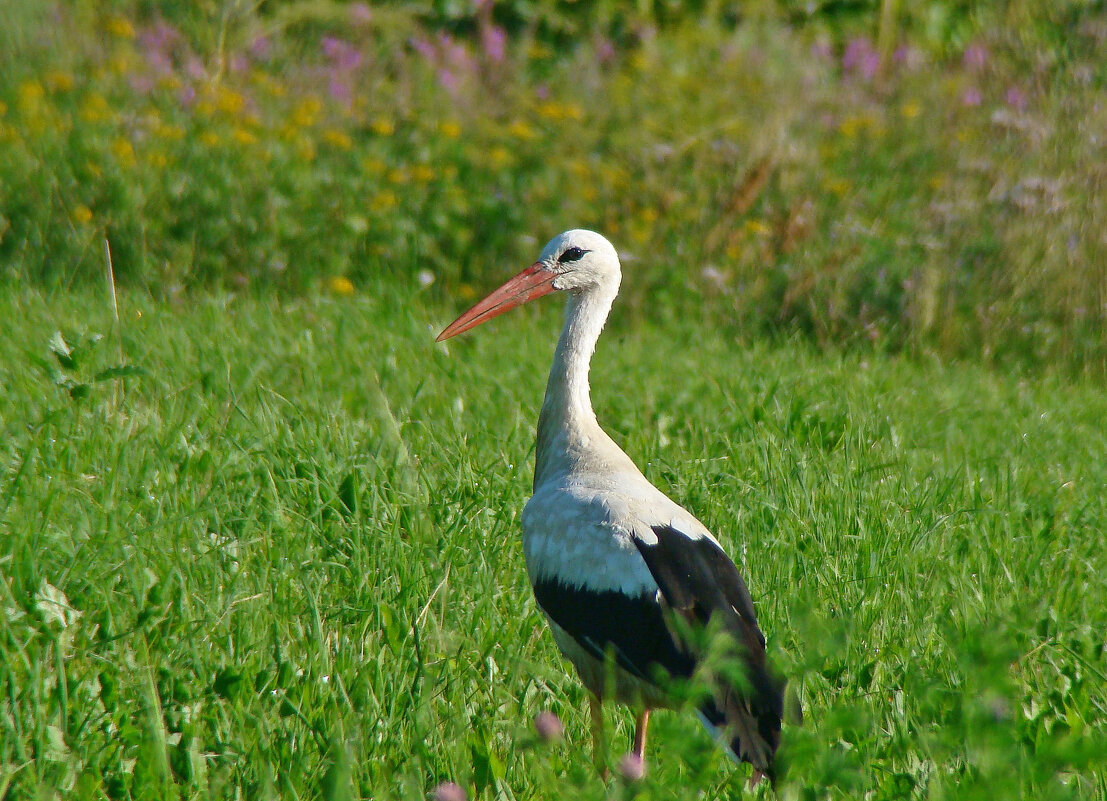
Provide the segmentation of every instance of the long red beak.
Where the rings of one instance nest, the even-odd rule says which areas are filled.
[[[543,266],[543,262],[537,262],[508,281],[464,313],[439,334],[435,341],[439,342],[462,333],[482,323],[530,301],[554,291],[553,281],[557,274]]]

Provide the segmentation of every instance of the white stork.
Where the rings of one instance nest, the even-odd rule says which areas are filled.
[[[586,230],[570,230],[549,241],[539,260],[460,316],[436,340],[451,338],[515,307],[556,290],[568,294],[565,323],[557,345],[538,424],[533,494],[522,514],[524,555],[535,597],[563,654],[572,662],[590,694],[595,765],[606,778],[601,702],[606,696],[639,709],[632,754],[643,761],[650,710],[674,705],[666,678],[687,679],[695,674],[706,681],[711,693],[699,705],[699,718],[734,759],[753,764],[753,781],[773,776],[774,756],[780,737],[784,684],[769,669],[753,603],[739,571],[704,525],[652,485],[598,424],[590,401],[588,376],[591,356],[621,282],[620,262],[613,246],[602,235]],[[728,678],[704,665],[703,636],[688,636],[711,621],[711,631],[726,630],[736,644],[744,667],[745,681]]]

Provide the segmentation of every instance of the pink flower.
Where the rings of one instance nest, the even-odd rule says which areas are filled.
[[[564,732],[564,728],[562,723],[556,714],[550,711],[543,711],[536,716],[534,720],[534,726],[540,738],[546,742],[554,742],[561,739]]]
[[[262,35],[253,39],[249,46],[249,52],[254,59],[260,61],[267,61],[271,55],[272,43],[269,37]]]
[[[348,11],[350,19],[355,25],[368,25],[372,19],[372,11],[370,5],[364,2],[353,2],[348,7]]]
[[[418,37],[413,37],[408,41],[414,51],[428,61],[436,61],[437,54],[432,44],[425,40]]]
[[[499,63],[503,60],[505,55],[506,33],[503,28],[495,25],[482,26],[481,33],[481,37],[482,47],[485,55],[492,63]]]
[[[857,75],[866,80],[874,78],[879,69],[881,57],[867,37],[855,37],[848,44],[842,58],[842,67],[845,72]]]
[[[982,99],[981,91],[975,87],[970,87],[965,89],[961,96],[961,102],[963,106],[970,107],[980,106]]]
[[[358,68],[362,61],[362,55],[353,45],[341,39],[331,36],[325,36],[321,41],[321,48],[324,54],[331,62],[335,71],[350,72]]]
[[[595,38],[595,50],[596,58],[600,63],[605,64],[609,63],[614,60],[616,53],[615,47],[611,40],[602,36]]]
[[[349,83],[345,80],[338,78],[331,78],[328,82],[328,94],[335,100],[344,105],[349,106],[352,101],[352,89]]]
[[[181,106],[186,108],[192,106],[196,98],[196,89],[191,85],[185,84],[178,90],[177,99]]]
[[[467,801],[467,795],[464,789],[459,785],[453,782],[443,782],[433,789],[431,796],[433,801]]]
[[[1008,105],[1018,111],[1024,111],[1028,103],[1027,97],[1023,90],[1017,86],[1012,86],[1007,90],[1005,98]]]
[[[439,82],[446,90],[452,94],[456,93],[460,86],[460,81],[457,75],[449,70],[445,69],[440,69],[437,74]]]
[[[979,71],[985,68],[989,60],[990,54],[986,47],[979,43],[974,43],[965,48],[963,54],[962,61],[965,68],[974,71]]]
[[[618,768],[619,774],[626,780],[630,782],[638,781],[644,777],[645,773],[645,764],[642,758],[632,753],[624,756],[620,761]]]

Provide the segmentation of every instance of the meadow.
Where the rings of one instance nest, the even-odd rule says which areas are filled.
[[[624,252],[624,290],[593,363],[593,397],[600,420],[652,480],[713,529],[748,579],[772,653],[804,708],[804,723],[785,728],[783,799],[1107,799],[1107,418],[1102,172],[1105,28],[1089,4],[946,4],[859,3],[847,18],[766,2],[745,19],[583,3],[525,21],[526,3],[479,4],[451,18],[448,4],[199,4],[75,2],[7,5],[0,57],[0,613],[0,798],[425,798],[454,781],[473,799],[721,799],[760,796],[686,712],[656,715],[646,777],[603,784],[592,771],[585,694],[558,655],[526,582],[517,519],[530,490],[535,423],[561,311],[552,298],[442,345],[432,339],[466,302],[531,261],[544,240],[569,225],[595,226]],[[611,765],[630,749],[631,713],[608,709]],[[564,738],[543,738],[533,723],[545,711],[564,722]],[[105,275],[110,251],[117,306]]]

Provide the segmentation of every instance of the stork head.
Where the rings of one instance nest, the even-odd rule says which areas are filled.
[[[536,262],[494,291],[463,314],[438,335],[436,341],[442,341],[468,330],[511,309],[554,291],[565,291],[576,294],[602,289],[610,290],[612,298],[618,288],[621,276],[619,259],[615,249],[608,240],[599,234],[588,230],[574,229],[558,235],[547,244]]]

